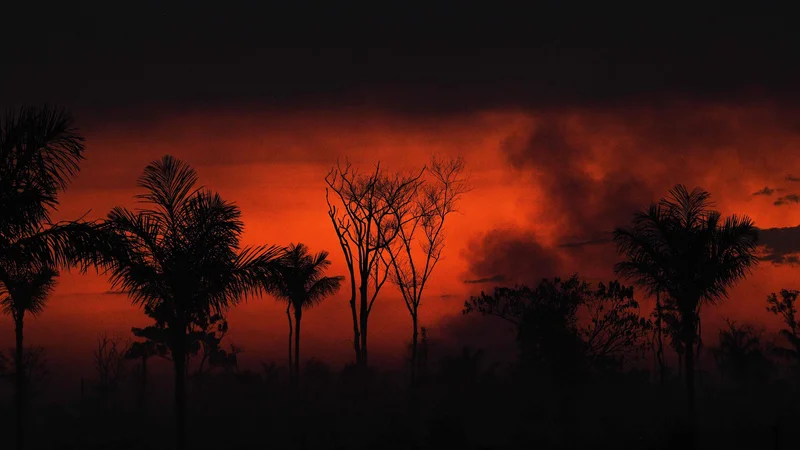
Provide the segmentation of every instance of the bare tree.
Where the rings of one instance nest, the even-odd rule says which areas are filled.
[[[456,203],[462,195],[470,190],[464,171],[465,166],[463,158],[444,159],[433,157],[429,166],[424,169],[425,176],[416,192],[417,196],[407,205],[397,205],[393,211],[398,229],[398,237],[386,253],[391,272],[390,279],[399,289],[412,321],[411,362],[411,382],[416,380],[418,345],[418,314],[424,289],[434,269],[441,258],[445,243],[444,223],[447,216],[456,211]]]
[[[130,340],[124,340],[118,335],[109,336],[108,334],[104,333],[98,336],[97,347],[93,353],[95,369],[99,375],[98,388],[104,393],[113,392],[117,387],[120,380],[123,375],[123,370],[126,360],[126,355],[130,346]]]
[[[398,234],[401,227],[396,220],[396,212],[409,209],[416,198],[423,173],[388,173],[377,164],[374,171],[369,173],[359,173],[349,162],[339,163],[326,175],[326,199],[329,209],[328,213],[339,240],[346,262],[351,282],[351,294],[350,305],[353,323],[353,342],[357,365],[363,368],[368,364],[368,319],[378,294],[388,278],[390,268],[383,256]]]

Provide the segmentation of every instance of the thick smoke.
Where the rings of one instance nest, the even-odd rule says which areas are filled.
[[[713,199],[723,206],[752,200],[791,206],[796,203],[796,194],[788,193],[775,200],[768,197],[774,193],[787,191],[782,187],[768,187],[757,191],[741,181],[763,178],[763,184],[791,184],[797,178],[784,175],[788,167],[770,150],[773,145],[785,145],[792,123],[790,111],[777,112],[769,108],[692,104],[675,105],[661,108],[629,108],[624,110],[563,112],[539,115],[526,135],[512,136],[501,144],[501,153],[510,167],[516,170],[521,180],[531,180],[531,191],[544,193],[519,214],[557,224],[556,235],[544,240],[537,230],[495,229],[476,239],[466,256],[470,262],[468,279],[497,284],[536,280],[543,276],[564,275],[577,272],[591,278],[612,277],[611,267],[618,257],[609,239],[614,228],[628,224],[634,212],[667,195],[670,188],[679,183],[709,189]],[[764,242],[775,263],[792,262],[785,256],[800,248],[800,243],[790,240],[789,232],[764,230]],[[748,212],[740,210],[723,210],[724,214]]]

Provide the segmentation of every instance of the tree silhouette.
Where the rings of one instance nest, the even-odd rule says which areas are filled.
[[[750,218],[736,215],[723,219],[718,211],[713,211],[709,193],[697,187],[690,192],[683,185],[675,185],[668,197],[635,214],[631,227],[615,229],[613,238],[625,260],[615,265],[615,271],[647,290],[648,294],[665,293],[675,302],[679,313],[681,338],[683,342],[686,378],[688,417],[689,423],[693,423],[694,411],[694,346],[698,332],[700,308],[702,304],[713,304],[727,296],[727,290],[745,277],[758,260],[755,254],[758,232]]]
[[[136,197],[146,205],[135,212],[120,207],[114,208],[109,214],[105,225],[115,238],[109,267],[112,285],[128,294],[135,305],[144,306],[157,320],[174,366],[177,448],[185,449],[186,389],[186,370],[194,327],[206,325],[212,316],[221,314],[248,294],[261,293],[275,275],[280,248],[276,247],[247,247],[240,250],[239,241],[243,228],[238,207],[209,190],[195,187],[198,175],[189,165],[168,155],[147,165],[137,184],[146,191]]]
[[[441,258],[445,240],[444,225],[447,216],[456,211],[456,202],[469,188],[467,181],[463,176],[464,162],[462,158],[446,160],[434,157],[424,171],[427,176],[415,190],[416,197],[409,204],[392,204],[395,222],[398,226],[398,234],[395,243],[388,248],[389,262],[392,269],[391,281],[398,287],[412,320],[411,371],[411,379],[412,385],[416,378],[418,343],[418,324],[419,310],[424,289],[434,269]]]
[[[23,370],[16,370],[17,449],[24,448],[25,411],[26,403],[24,361],[22,355],[24,317],[26,313],[38,314],[43,307],[45,299],[52,289],[58,269],[81,263],[96,261],[104,242],[94,224],[80,221],[52,223],[50,215],[58,205],[58,194],[66,188],[79,169],[79,163],[83,158],[84,140],[73,125],[73,118],[68,112],[58,107],[43,106],[39,107],[24,107],[16,111],[9,111],[0,122],[0,209],[3,213],[0,217],[0,290],[4,311],[14,319],[17,346],[15,363]]]
[[[125,358],[131,360],[136,360],[140,361],[139,368],[139,376],[140,390],[138,398],[140,407],[145,408],[148,390],[148,360],[152,357],[158,354],[156,341],[148,340],[142,341],[133,341],[125,353]],[[134,336],[142,337],[136,333],[137,328],[133,328]]]
[[[767,311],[781,317],[786,327],[779,332],[789,345],[788,347],[776,347],[775,352],[779,355],[793,362],[796,370],[800,361],[800,327],[798,323],[798,311],[796,306],[796,302],[800,291],[783,289],[777,294],[772,292],[767,298],[768,307]]]
[[[326,176],[326,199],[329,209],[328,213],[340,243],[348,269],[351,286],[350,304],[352,316],[354,337],[353,342],[357,365],[362,369],[366,367],[368,359],[368,321],[375,299],[388,278],[390,266],[384,259],[384,253],[398,236],[400,225],[396,219],[396,212],[406,210],[413,204],[422,174],[390,174],[377,164],[374,172],[363,174],[354,169],[350,163],[336,165]],[[330,194],[337,196],[341,206],[333,205]]]
[[[655,320],[654,327],[655,332],[653,335],[655,341],[653,348],[654,348],[655,360],[658,366],[659,372],[659,379],[660,383],[664,384],[667,368],[664,354],[663,335],[663,305],[660,292],[656,292],[656,301],[655,308],[653,312],[653,316]]]
[[[24,427],[28,397],[28,381],[26,377],[26,371],[24,355],[24,320],[26,314],[36,316],[42,312],[46,301],[55,287],[58,274],[55,270],[48,268],[43,268],[37,271],[31,267],[13,268],[5,267],[3,280],[4,292],[0,296],[0,305],[4,314],[11,316],[15,325],[15,378],[16,406],[17,418],[19,427]],[[18,430],[18,442],[24,442],[24,428]],[[22,448],[22,444],[18,444],[18,448]]]
[[[417,365],[414,370],[418,377],[421,377],[426,375],[428,368],[428,358],[429,356],[431,343],[429,339],[427,327],[421,325],[419,332],[419,339],[416,357],[414,355],[413,342],[407,342],[406,349],[405,362],[410,366],[413,364]]]
[[[287,302],[294,313],[294,368],[291,372],[295,383],[299,381],[300,371],[300,328],[303,310],[311,308],[319,304],[325,297],[335,294],[340,288],[344,277],[340,276],[329,277],[324,275],[325,271],[330,265],[327,251],[322,251],[314,255],[310,254],[306,245],[301,243],[289,245],[282,257],[277,282],[274,290],[275,296]],[[291,346],[292,333],[291,322],[289,338]]]
[[[725,318],[727,328],[719,331],[719,345],[711,350],[722,375],[730,377],[734,381],[741,383],[753,381],[763,381],[768,377],[771,364],[765,354],[762,341],[763,330],[757,330],[754,326],[747,324],[738,324],[734,321]]]
[[[523,364],[546,370],[554,381],[572,381],[586,369],[602,369],[619,366],[626,355],[632,354],[644,345],[646,336],[651,326],[650,322],[639,316],[638,303],[634,300],[632,288],[623,286],[617,282],[599,283],[597,289],[592,289],[575,275],[565,281],[559,278],[543,279],[534,289],[524,286],[496,288],[492,295],[482,293],[466,302],[462,312],[466,314],[476,311],[482,314],[499,317],[513,324],[517,329],[517,339]]]

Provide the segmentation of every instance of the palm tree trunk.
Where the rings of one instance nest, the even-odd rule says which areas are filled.
[[[692,315],[684,315],[684,337],[683,335],[684,347],[685,375],[687,402],[686,406],[687,436],[688,440],[686,448],[693,449],[695,444],[694,440],[695,422],[695,376],[694,365],[695,361],[694,344],[694,334],[696,330],[695,323],[696,318]]]
[[[186,336],[181,335],[174,344],[173,353],[173,358],[175,382],[174,388],[176,439],[176,450],[184,450],[186,447],[186,355],[183,342]]]
[[[288,321],[289,327],[288,352],[288,358],[289,378],[291,384],[293,381],[293,369],[292,346],[292,334],[293,330],[292,319],[290,312],[291,304],[290,302],[287,306],[286,313]]]
[[[24,316],[24,311],[20,311],[17,315],[15,322],[15,337],[16,341],[15,356],[15,378],[16,400],[16,437],[17,441],[16,446],[17,450],[24,450],[24,446],[27,400],[27,391],[26,374],[24,364],[23,334]]]
[[[295,386],[299,386],[300,368],[300,328],[302,313],[302,308],[295,308],[295,345],[294,350],[295,354],[294,363],[295,364],[294,377]]]

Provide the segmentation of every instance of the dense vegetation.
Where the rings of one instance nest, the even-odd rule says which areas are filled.
[[[706,191],[676,185],[665,198],[634,214],[630,224],[613,232],[621,260],[614,268],[620,279],[594,285],[571,273],[530,286],[505,286],[467,299],[462,313],[510,324],[515,329],[518,360],[499,365],[485,349],[468,348],[443,355],[418,319],[427,281],[444,251],[446,219],[469,188],[463,160],[434,158],[417,172],[393,173],[380,167],[362,174],[349,164],[335,166],[326,178],[329,216],[348,269],[347,276],[327,276],[329,252],[312,253],[305,245],[240,247],[243,225],[237,205],[198,185],[198,175],[188,163],[167,156],[148,164],[139,180],[139,209],[114,208],[104,220],[52,223],[49,217],[83,160],[84,144],[67,111],[58,108],[32,107],[8,113],[0,125],[0,283],[1,310],[13,319],[17,347],[8,354],[0,353],[0,375],[13,383],[13,408],[2,409],[3,439],[21,448],[593,448],[789,448],[796,440],[792,425],[797,416],[797,368],[800,352],[796,290],[769,294],[763,305],[786,325],[772,342],[753,324],[727,321],[716,344],[703,354],[713,356],[714,366],[700,367],[700,310],[711,308],[757,265],[758,231],[747,216],[721,217]],[[132,340],[101,336],[94,354],[96,377],[75,401],[53,406],[40,391],[49,377],[44,350],[24,340],[24,317],[41,313],[62,269],[99,270],[143,312],[150,323],[132,329]],[[273,297],[287,304],[288,363],[264,363],[262,372],[238,369],[236,347],[226,345],[227,313],[247,296]],[[344,287],[349,293],[353,324],[354,361],[339,370],[316,360],[301,360],[301,318],[308,310]],[[410,327],[406,368],[392,371],[370,364],[368,348],[369,315],[384,286],[397,289],[408,308]],[[169,361],[174,372],[171,383],[148,376],[151,358]],[[655,297],[656,309],[643,312],[637,296]]]

